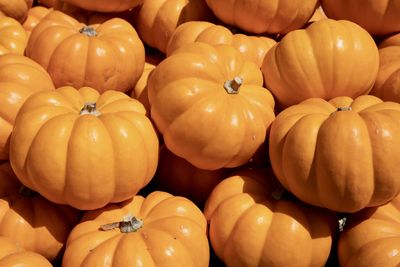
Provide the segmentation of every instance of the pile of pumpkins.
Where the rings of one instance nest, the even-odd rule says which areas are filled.
[[[48,0],[0,0],[0,266],[120,267],[124,266],[203,267],[211,266],[244,267],[317,267],[330,266],[353,267],[398,266],[400,262],[400,134],[400,0]]]

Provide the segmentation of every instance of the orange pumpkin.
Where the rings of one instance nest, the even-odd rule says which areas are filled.
[[[321,0],[321,4],[325,13],[329,18],[338,19],[346,19],[354,22],[366,29],[370,34],[382,36],[400,31],[400,0],[354,0],[350,1],[346,0]]]
[[[206,221],[201,211],[188,199],[181,197],[176,197],[164,192],[154,191],[145,198],[141,196],[136,196],[132,199],[117,204],[113,204],[101,209],[85,213],[81,223],[74,228],[69,236],[63,262],[63,267],[78,267],[107,266],[111,267],[124,266],[156,266],[173,267],[177,266],[198,267],[207,267],[209,263],[209,247],[206,232]]]
[[[142,74],[144,66],[144,47],[135,30],[128,22],[122,19],[114,18],[98,25],[87,25],[80,23],[75,19],[59,11],[53,11],[40,21],[31,33],[26,50],[26,55],[42,65],[49,73],[53,80],[56,87],[67,86],[79,87],[90,86],[101,92],[108,90],[127,91],[132,88]]]
[[[0,55],[8,53],[13,53],[23,55],[28,41],[28,36],[25,31],[22,25],[16,20],[10,17],[0,17]]]
[[[266,85],[271,91],[277,100],[277,104],[281,109],[298,103],[306,99],[313,97],[323,98],[327,100],[339,96],[348,96],[353,98],[363,94],[368,94],[375,81],[379,66],[379,56],[377,47],[371,36],[359,26],[349,21],[337,21],[329,19],[324,19],[315,22],[305,29],[291,32],[284,36],[278,44],[269,50],[264,60],[262,68]]]
[[[0,266],[7,267],[19,266],[20,267],[52,267],[52,264],[45,258],[41,255],[35,252],[27,251],[15,244],[10,240],[4,237],[0,236]]]
[[[312,98],[290,107],[278,114],[271,127],[269,143],[269,150],[272,167],[279,181],[291,192],[302,200],[308,203],[341,212],[355,212],[366,207],[382,205],[394,198],[400,191],[400,164],[400,156],[394,148],[400,146],[400,103],[384,102],[375,96],[365,95],[354,99],[347,97],[337,97],[328,102],[319,98]]]
[[[119,12],[128,10],[140,5],[145,1],[143,0],[111,0],[113,1],[107,0],[92,0],[88,1],[74,0],[62,0],[65,2],[79,7],[86,10],[102,12]]]
[[[246,61],[236,49],[228,45],[220,45],[212,46],[206,43],[196,42],[186,45],[161,62],[154,70],[148,81],[148,92],[151,109],[151,116],[161,134],[168,149],[176,155],[185,159],[195,167],[208,170],[213,170],[225,167],[236,167],[244,164],[249,161],[264,141],[270,125],[274,119],[274,99],[268,90],[263,87],[263,80],[261,70],[252,62]]]
[[[209,237],[212,247],[216,254],[228,266],[237,267],[269,266],[282,267],[292,266],[303,267],[323,267],[327,260],[331,249],[333,232],[331,215],[313,207],[305,205],[298,201],[288,200],[280,197],[279,184],[273,176],[271,170],[253,170],[244,174],[240,173],[222,180],[213,190],[206,203],[204,213],[209,224]]]
[[[400,196],[398,196],[390,202],[384,205],[378,207],[365,209],[357,213],[348,215],[346,224],[344,230],[340,236],[338,246],[338,256],[341,267],[381,267],[379,266],[391,267],[400,266],[400,260],[399,256],[400,246]]]
[[[384,40],[379,46],[379,51],[380,65],[377,77],[374,85],[370,93],[372,95],[374,95],[386,101],[391,101],[400,102],[400,33],[389,38]]]
[[[188,43],[195,42],[203,42],[214,45],[217,44],[227,44],[232,46],[238,50],[248,60],[252,61],[260,67],[261,66],[266,53],[270,48],[276,44],[276,41],[271,38],[260,36],[250,36],[238,33],[234,34],[227,28],[223,26],[214,24],[210,22],[200,21],[191,21],[182,24],[175,30],[171,37],[167,47],[167,56],[180,47]]]
[[[151,180],[156,170],[158,158],[158,138],[150,120],[145,114],[145,109],[141,103],[118,91],[108,91],[100,95],[94,88],[85,87],[78,90],[71,87],[60,87],[56,91],[38,93],[28,99],[23,106],[18,114],[12,134],[10,144],[10,161],[17,176],[24,185],[38,192],[53,202],[61,204],[68,204],[76,208],[85,210],[100,208],[111,202],[119,202],[132,197]]]
[[[70,231],[80,218],[80,212],[67,206],[62,206],[52,203],[35,193],[22,187],[12,170],[10,164],[7,162],[0,164],[0,237],[4,237],[9,239],[23,248],[40,254],[51,261],[57,258],[63,249]],[[7,266],[1,264],[3,260],[0,260],[0,266]],[[0,250],[4,247],[0,244]]]
[[[312,16],[309,20],[308,22],[310,23],[313,22],[323,19],[326,19],[327,17],[323,10],[321,5],[320,4],[319,2],[318,5],[314,12]]]
[[[24,102],[29,96],[35,92],[54,90],[54,86],[48,73],[38,64],[32,60],[24,56],[16,54],[8,54],[0,56],[0,99],[0,160],[6,160],[9,156],[9,141],[11,132],[14,125],[16,115]]]
[[[25,20],[29,9],[32,7],[33,1],[34,0],[0,0],[0,15],[11,17],[15,19],[21,23]]]
[[[220,20],[227,24],[235,26],[247,32],[259,34],[264,33],[286,33],[302,27],[310,18],[313,14],[319,0],[278,0],[274,1],[258,0],[205,0],[209,7]]]
[[[144,0],[144,3],[139,8],[136,19],[137,31],[143,42],[150,46],[159,50],[164,53],[166,53],[168,42],[175,29],[181,24],[188,21],[205,20],[209,20],[213,18],[212,13],[208,8],[204,0]]]
[[[51,8],[47,8],[43,6],[36,6],[30,9],[29,9],[26,20],[24,21],[23,25],[22,25],[27,33],[30,34],[34,27],[48,14],[53,10]]]

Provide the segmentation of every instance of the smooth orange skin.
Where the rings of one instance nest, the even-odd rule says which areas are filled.
[[[378,97],[386,101],[391,101],[400,102],[400,33],[393,36],[384,40],[379,46],[379,52],[380,64],[378,74],[375,82],[370,94]]]
[[[28,41],[28,36],[23,27],[18,21],[10,17],[0,17],[0,55],[9,53],[13,53],[23,55]]]
[[[143,42],[152,47],[157,49],[162,52],[166,53],[168,42],[175,29],[181,24],[188,21],[193,21],[202,20],[207,21],[213,18],[212,13],[207,6],[204,0],[145,0],[143,4],[139,8],[136,20],[136,25],[138,33]]]
[[[317,6],[318,0],[231,0],[205,0],[205,1],[216,16],[218,18],[226,24],[235,26],[247,32],[256,34],[269,33],[273,34],[280,33],[286,33],[300,28],[307,23]]]
[[[161,134],[168,149],[176,155],[185,159],[198,168],[209,170],[213,170],[225,167],[237,167],[244,164],[250,160],[257,150],[264,142],[271,123],[275,119],[274,108],[274,100],[270,92],[262,86],[263,82],[262,75],[258,67],[253,62],[247,61],[233,46],[223,45],[212,46],[206,43],[196,42],[187,45],[178,50],[159,64],[153,72],[148,81],[148,92],[151,109],[151,116]],[[229,94],[224,88],[224,82],[233,79],[240,76],[244,81],[237,94]]]
[[[272,166],[277,177],[284,187],[302,200],[310,204],[323,207],[340,212],[355,212],[367,207],[382,205],[394,198],[400,191],[400,164],[400,156],[395,148],[400,146],[400,104],[393,102],[385,102],[371,95],[366,95],[353,99],[346,97],[340,97],[327,101],[317,98],[308,99],[279,113],[271,127],[269,143],[269,152]],[[352,110],[337,111],[337,107],[351,107]]]
[[[308,22],[311,23],[309,22],[314,22],[322,19],[326,19],[327,17],[323,10],[321,5],[319,3],[318,6],[315,10],[312,16],[309,20]]]
[[[1,89],[0,94],[0,160],[7,160],[9,157],[9,141],[11,133],[15,120],[17,114],[22,105],[29,96],[36,92],[54,90],[54,85],[48,73],[38,64],[32,60],[24,56],[16,54],[0,55],[0,85]]]
[[[204,212],[209,224],[209,238],[216,254],[227,266],[234,267],[272,266],[277,267],[296,266],[300,267],[323,267],[328,258],[332,243],[331,219],[325,216],[323,211],[305,205],[298,201],[274,199],[271,194],[280,187],[270,171],[253,170],[244,174],[238,174],[224,179],[216,186],[207,200]]]
[[[346,216],[349,224],[345,225],[344,232],[341,233],[338,244],[338,257],[341,267],[396,267],[400,265],[400,195],[387,204],[374,208],[365,209],[357,213]]]
[[[105,208],[85,213],[81,223],[74,228],[69,236],[62,264],[63,267],[78,267],[106,266],[110,267],[129,266],[140,266],[153,267],[157,266],[170,267],[182,266],[193,267],[207,267],[209,263],[209,247],[206,232],[206,220],[200,209],[187,199],[182,197],[176,197],[166,192],[154,191],[145,198],[141,196],[136,196],[132,199],[121,203],[109,205]],[[121,233],[119,229],[104,231],[98,229],[102,225],[121,221],[125,215],[131,215],[143,221],[143,226],[135,232],[127,233]]]
[[[182,24],[176,29],[171,37],[167,47],[167,56],[177,49],[188,43],[195,42],[203,42],[214,45],[219,44],[227,44],[232,46],[238,50],[246,59],[251,61],[261,67],[265,55],[269,49],[276,44],[276,41],[271,38],[260,36],[253,36],[242,34],[234,34],[227,28],[223,26],[214,24],[210,22],[200,21],[191,21]]]
[[[53,11],[44,18],[40,22],[32,31],[26,50],[26,55],[42,65],[49,73],[53,80],[56,87],[71,86],[78,88],[86,86],[92,87],[101,92],[108,90],[115,90],[125,92],[132,88],[139,78],[143,71],[145,56],[144,47],[135,30],[127,21],[119,18],[113,18],[101,24],[89,25],[97,31],[97,36],[89,36],[79,32],[85,25],[74,18],[59,11]]]
[[[53,202],[61,204],[68,204],[76,208],[86,210],[100,208],[111,202],[117,202],[125,200],[133,196],[152,179],[157,166],[158,156],[158,138],[150,119],[146,116],[144,107],[141,103],[118,91],[107,91],[101,95],[93,88],[85,87],[78,90],[71,87],[62,87],[53,92],[46,92],[35,94],[24,105],[18,114],[10,143],[10,162],[18,177],[24,185],[38,192]],[[96,102],[100,116],[88,114],[80,115],[80,112],[86,102]]]
[[[0,15],[11,17],[15,19],[21,23],[25,20],[29,9],[32,7],[33,1],[34,0],[0,0]]]
[[[42,6],[36,6],[29,9],[26,20],[24,21],[22,25],[27,33],[30,34],[34,27],[36,27],[39,22],[48,14],[52,11],[52,10],[53,9]]]
[[[33,196],[28,196],[18,193],[21,185],[12,170],[10,164],[8,162],[0,164],[0,237],[6,237],[23,248],[40,254],[51,261],[57,258],[61,252],[67,240],[67,238],[74,225],[78,223],[80,218],[80,212],[67,206],[62,206],[54,204],[37,194]],[[0,258],[0,266],[7,266],[2,264],[2,260]],[[0,251],[2,247],[0,244]]]
[[[52,267],[52,265],[46,258],[39,254],[34,252],[27,251],[15,244],[10,240],[4,237],[0,236],[0,266],[5,267]]]
[[[400,0],[354,0],[350,1],[346,0],[321,0],[321,4],[326,15],[330,18],[339,20],[344,19],[352,21],[356,23],[368,31],[372,36],[381,36],[395,33],[400,31]]]
[[[282,109],[300,102],[309,98],[316,97],[328,100],[338,96],[348,96],[354,98],[360,95],[368,94],[374,83],[379,69],[379,58],[378,49],[372,37],[363,29],[354,23],[347,21],[336,21],[329,19],[323,19],[313,23],[305,29],[293,31],[284,36],[279,43],[268,51],[261,69],[264,75],[265,83],[268,89],[270,89],[277,101],[277,105]]]
[[[125,11],[131,9],[140,5],[145,1],[143,0],[111,0],[113,1],[107,0],[92,0],[88,1],[74,0],[62,0],[67,3],[72,4],[86,10],[101,12],[118,12]]]

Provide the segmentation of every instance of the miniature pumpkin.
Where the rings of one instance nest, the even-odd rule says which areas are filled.
[[[78,90],[71,87],[62,87],[52,92],[44,92],[33,95],[25,103],[18,114],[12,134],[10,144],[10,162],[19,180],[28,187],[38,192],[53,202],[61,204],[67,204],[79,209],[87,210],[100,208],[111,202],[119,202],[132,197],[151,180],[156,170],[158,158],[158,138],[151,122],[145,113],[145,109],[141,103],[121,92],[115,91],[107,91],[100,95],[94,88],[84,87]]]
[[[371,35],[378,36],[389,35],[387,34],[395,33],[400,31],[400,0],[350,0],[352,1],[344,0],[321,0],[321,4],[326,15],[330,18],[338,20],[340,19],[344,19],[352,21],[356,23],[368,31]]]
[[[48,73],[38,64],[32,60],[24,56],[16,54],[8,54],[0,56],[0,141],[0,160],[6,160],[9,156],[9,141],[11,132],[14,125],[16,115],[24,102],[30,95],[36,92],[54,90],[54,86]]]
[[[144,43],[165,53],[167,49],[167,45],[174,30],[181,24],[188,21],[205,20],[210,20],[213,18],[212,13],[208,8],[204,0],[145,0],[139,8],[136,19],[136,24],[138,33]]]
[[[57,258],[60,254],[67,240],[69,233],[80,218],[80,212],[69,207],[57,205],[47,200],[38,194],[23,187],[14,174],[9,163],[5,162],[0,165],[0,237],[4,237],[9,239],[24,249],[38,253],[51,261]],[[6,266],[1,264],[3,260],[0,260],[0,266]],[[0,252],[3,247],[0,244]]]
[[[223,180],[215,187],[207,200],[204,212],[209,224],[209,238],[213,249],[218,257],[228,266],[248,267],[261,266],[285,267],[289,266],[308,267],[323,267],[327,261],[331,249],[333,232],[333,218],[331,214],[325,214],[325,212],[297,201],[281,198],[281,192],[279,184],[274,177],[271,170],[252,170],[245,173],[239,173]]]
[[[40,21],[31,33],[26,50],[26,55],[42,65],[49,73],[56,87],[67,86],[72,86],[77,88],[87,86],[95,88],[100,92],[108,90],[127,91],[132,88],[142,74],[144,66],[144,47],[135,30],[127,21],[119,18],[113,18],[101,24],[89,25],[82,24],[72,17],[59,11],[53,11]]]
[[[11,17],[15,19],[21,23],[25,20],[29,9],[32,7],[33,1],[34,0],[0,0],[0,14],[6,16]]]
[[[25,30],[29,35],[35,26],[48,14],[53,10],[51,8],[47,8],[43,6],[36,6],[29,9],[27,17],[23,24],[23,26]]]
[[[227,44],[232,46],[238,50],[246,59],[252,61],[260,67],[261,66],[266,53],[270,48],[276,44],[276,41],[271,38],[260,36],[250,36],[238,33],[234,34],[227,28],[223,26],[214,24],[210,22],[200,21],[189,21],[178,26],[171,37],[167,47],[167,56],[180,47],[188,43],[195,42],[203,42],[211,44]]]
[[[317,0],[278,0],[274,1],[258,0],[205,0],[209,7],[220,20],[229,25],[235,26],[247,32],[259,34],[264,33],[286,33],[302,27],[310,18],[313,14],[318,2]]]
[[[370,93],[372,95],[374,95],[386,101],[391,101],[400,102],[400,33],[383,41],[379,46],[379,51],[380,65],[377,77],[373,87]]]
[[[338,255],[340,266],[345,267],[394,267],[400,265],[399,250],[400,252],[400,196],[398,196],[390,202],[384,205],[378,207],[365,209],[357,213],[348,215],[346,226],[340,236],[338,246]]]
[[[10,17],[0,17],[0,55],[8,53],[13,53],[23,55],[28,41],[28,36],[25,31],[22,25],[16,20]]]
[[[185,45],[160,63],[154,70],[148,81],[148,92],[151,109],[151,116],[162,136],[167,148],[176,155],[186,160],[197,168],[208,170],[213,170],[225,167],[237,167],[249,161],[264,141],[270,125],[275,118],[274,109],[274,100],[270,92],[262,86],[263,82],[261,71],[253,62],[246,61],[236,49],[228,45],[218,45],[214,46],[204,43],[196,42]]]
[[[101,12],[119,12],[128,10],[140,5],[145,1],[143,0],[111,0],[113,1],[107,0],[92,0],[88,1],[74,0],[62,0],[65,2],[79,7],[86,10]]]
[[[39,254],[31,251],[27,251],[15,244],[10,240],[4,237],[0,236],[0,266],[7,267],[19,266],[20,267],[52,267],[52,265],[46,258]]]
[[[266,85],[272,92],[280,109],[296,104],[308,98],[314,97],[323,98],[327,100],[339,96],[348,96],[353,98],[370,92],[375,81],[379,66],[379,58],[378,49],[372,37],[361,27],[349,21],[337,21],[330,19],[322,19],[311,24],[306,29],[293,31],[284,36],[280,42],[268,51],[261,68],[263,72]]]
[[[206,232],[206,221],[200,209],[187,199],[182,197],[176,197],[164,192],[154,191],[145,198],[141,196],[136,196],[119,204],[111,204],[102,209],[86,212],[83,217],[82,222],[75,227],[70,234],[63,260],[63,267],[90,267],[95,266],[99,267],[106,266],[110,267],[129,266],[156,266],[173,267],[177,266],[198,267],[208,267],[209,261],[209,247]]]
[[[400,146],[400,103],[384,102],[378,98],[370,95],[365,95],[354,99],[347,97],[338,97],[328,101],[318,98],[312,98],[290,107],[278,114],[271,127],[269,143],[269,151],[272,166],[277,177],[286,189],[302,200],[310,204],[341,212],[355,212],[364,208],[385,204],[400,193],[400,182],[398,178],[400,174],[400,156],[394,148]]]

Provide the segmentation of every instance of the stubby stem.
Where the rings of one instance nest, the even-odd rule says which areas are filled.
[[[90,37],[97,36],[97,34],[96,30],[92,27],[89,26],[85,26],[79,30],[79,32],[85,35]]]
[[[350,107],[339,107],[338,106],[337,111],[350,111],[353,109]]]
[[[129,233],[138,231],[139,229],[143,227],[143,221],[133,216],[129,215],[125,216],[124,216],[123,220],[119,222],[109,223],[110,224],[101,225],[100,228],[101,230],[106,231],[114,229],[119,228],[121,233]]]
[[[239,89],[240,87],[243,83],[243,79],[237,76],[237,77],[233,78],[235,79],[225,81],[224,85],[224,89],[226,90],[228,94],[237,94],[239,93]]]
[[[85,103],[83,108],[81,109],[80,114],[81,115],[88,114],[98,116],[101,114],[96,108],[96,103],[94,102],[89,102]]]

